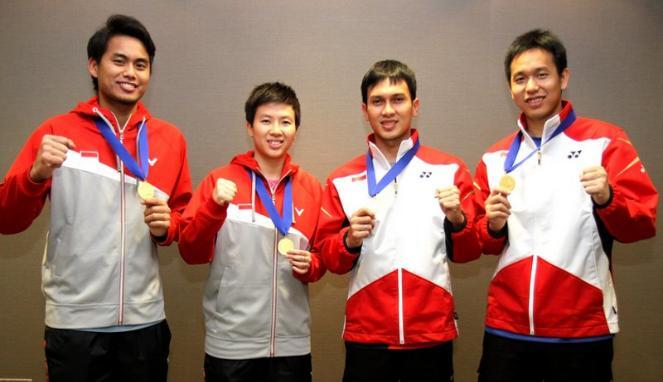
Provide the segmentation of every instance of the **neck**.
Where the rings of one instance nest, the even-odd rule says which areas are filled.
[[[528,119],[527,122],[527,131],[530,136],[538,138],[542,137],[543,130],[545,121],[532,121]]]
[[[137,103],[129,104],[120,103],[116,102],[110,102],[106,100],[103,96],[99,95],[99,105],[103,108],[108,110],[112,112],[116,118],[120,128],[124,128],[124,127],[131,116],[137,108]]]
[[[389,140],[380,139],[379,137],[375,136],[375,143],[380,151],[389,162],[393,164],[396,160],[400,146],[401,142],[407,139],[411,136],[409,132],[405,137],[397,139]]]
[[[266,178],[271,179],[279,179],[282,173],[283,167],[285,162],[285,158],[266,158],[255,151],[254,156],[258,164],[259,168],[261,172]]]
[[[560,102],[552,113],[543,118],[539,118],[535,119],[526,118],[527,127],[527,131],[530,136],[539,138],[542,137],[545,124],[549,119],[562,112],[562,102]]]

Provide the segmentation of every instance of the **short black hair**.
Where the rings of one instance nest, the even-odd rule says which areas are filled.
[[[519,36],[512,42],[505,57],[504,66],[507,81],[511,82],[511,64],[515,57],[524,52],[531,49],[542,49],[548,52],[552,55],[557,71],[560,76],[567,67],[566,49],[561,41],[558,37],[548,30],[534,29]]]
[[[293,108],[295,115],[295,125],[298,129],[301,119],[300,103],[294,90],[289,86],[280,82],[268,82],[257,86],[253,89],[245,104],[245,116],[247,123],[252,125],[254,120],[256,111],[259,106],[270,103],[276,103],[289,105]]]
[[[365,105],[368,100],[368,91],[379,82],[385,79],[389,79],[392,85],[401,81],[405,81],[408,87],[411,99],[414,100],[416,97],[416,78],[414,72],[405,64],[396,60],[386,59],[375,63],[364,76],[361,85],[362,101]]]
[[[149,33],[143,24],[133,17],[124,15],[117,14],[109,16],[104,26],[95,32],[88,41],[87,48],[88,59],[92,59],[99,64],[103,55],[106,52],[109,40],[113,37],[119,35],[124,35],[138,39],[144,46],[149,56],[150,70],[154,59],[156,48],[154,43]],[[92,79],[95,91],[98,90],[98,82],[96,78],[92,77]]]

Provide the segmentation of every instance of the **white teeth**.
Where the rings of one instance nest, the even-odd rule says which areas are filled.
[[[121,82],[119,84],[121,88],[128,91],[132,91],[136,89],[137,87],[136,85],[131,83]]]

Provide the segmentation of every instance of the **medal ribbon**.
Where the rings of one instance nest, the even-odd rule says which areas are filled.
[[[535,149],[521,160],[517,163],[514,163],[520,148],[523,135],[522,131],[519,131],[512,143],[507,154],[504,164],[504,169],[507,174],[513,171],[527,160],[533,155],[540,150],[544,143]],[[576,119],[575,111],[571,110],[566,117],[553,133],[545,142],[546,144],[569,127]]]
[[[292,212],[292,183],[289,176],[286,180],[283,205],[283,217],[279,214],[277,209],[262,180],[257,178],[256,185],[256,190],[263,205],[266,209],[273,223],[279,232],[285,237],[292,224],[293,219]]]
[[[139,134],[137,142],[137,148],[140,166],[138,164],[116,136],[110,127],[100,119],[95,122],[97,127],[100,131],[113,150],[130,171],[134,175],[141,180],[146,180],[149,171],[148,160],[149,149],[147,137],[147,129],[144,120],[139,129]]]
[[[375,171],[373,163],[373,157],[369,148],[366,157],[367,178],[369,195],[373,197],[376,195],[396,178],[410,162],[416,154],[420,146],[419,140],[417,139],[412,148],[407,151],[387,172],[380,181],[376,185]]]

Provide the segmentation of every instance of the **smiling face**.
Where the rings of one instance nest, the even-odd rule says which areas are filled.
[[[513,100],[526,117],[528,128],[540,133],[546,120],[560,112],[562,108],[562,91],[566,89],[569,77],[569,68],[564,69],[559,75],[552,54],[543,49],[536,48],[525,51],[513,58],[511,65],[510,92]]]
[[[419,99],[411,99],[407,83],[403,80],[393,83],[387,77],[368,90],[367,103],[362,104],[362,111],[367,122],[368,121],[375,135],[376,144],[381,151],[387,151],[394,148],[398,149],[400,142],[409,137],[411,128],[412,120],[417,114],[419,106]]]
[[[255,116],[252,124],[247,123],[246,125],[249,136],[253,139],[255,154],[255,158],[262,167],[264,163],[268,162],[272,163],[276,162],[281,163],[285,158],[289,149],[294,142],[297,129],[295,121],[295,111],[291,105],[280,103],[267,103],[259,106],[256,110]]]
[[[98,80],[98,93],[100,105],[113,111],[120,109],[133,108],[144,94],[149,83],[151,71],[149,56],[144,46],[138,39],[124,35],[116,35],[109,39],[106,50],[98,63],[93,59],[89,59],[88,66],[89,74]]]

